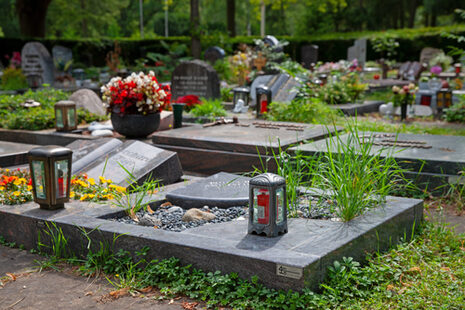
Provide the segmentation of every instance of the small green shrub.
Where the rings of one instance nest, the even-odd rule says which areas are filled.
[[[465,95],[463,95],[459,97],[459,102],[454,104],[449,108],[445,110],[444,118],[449,122],[456,122],[465,123]]]
[[[202,99],[202,103],[194,106],[190,112],[190,113],[196,117],[207,117],[211,119],[214,119],[215,117],[226,116],[227,114],[220,100],[210,100]]]
[[[322,102],[317,98],[302,99],[296,99],[289,103],[272,102],[270,105],[270,109],[267,115],[268,120],[280,121],[284,121],[306,123],[317,123],[321,124],[330,123],[336,119],[338,115],[338,112]]]
[[[3,75],[1,79],[1,86],[0,84],[1,89],[6,90],[17,90],[27,88],[28,86],[26,79],[26,78],[23,74],[21,69],[17,69],[13,67],[9,67],[3,71]]]

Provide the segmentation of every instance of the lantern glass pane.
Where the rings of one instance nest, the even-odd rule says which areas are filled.
[[[253,213],[253,224],[263,224],[267,225],[269,223],[270,207],[270,201],[269,190],[262,188],[254,188],[253,191],[254,198]]]
[[[285,202],[284,195],[284,189],[281,187],[276,190],[276,205],[277,203],[276,210],[277,214],[276,215],[276,224],[280,224],[284,219],[284,207],[285,209],[284,200]]]
[[[262,94],[261,93],[259,102],[260,106],[260,113],[264,113],[268,111],[268,99],[266,94]]]
[[[55,110],[56,112],[56,127],[58,128],[62,128],[64,127],[63,118],[62,110],[61,109],[57,109]]]
[[[65,198],[67,195],[67,190],[68,168],[68,160],[59,160],[54,163],[55,173],[56,198]]]
[[[32,161],[32,173],[34,180],[35,187],[36,197],[40,199],[46,199],[46,192],[45,177],[45,173],[44,162],[42,161]]]
[[[68,123],[69,127],[74,127],[76,126],[75,121],[75,109],[73,108],[69,108],[67,113],[68,117]]]

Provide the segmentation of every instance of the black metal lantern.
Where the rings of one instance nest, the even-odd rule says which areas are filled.
[[[235,110],[237,109],[239,100],[242,100],[242,107],[248,107],[249,103],[249,95],[250,91],[249,88],[245,87],[238,87],[233,89],[233,110]]]
[[[256,118],[260,118],[263,114],[268,112],[269,104],[271,103],[272,99],[272,92],[268,87],[264,85],[261,85],[256,88]]]
[[[57,131],[71,131],[77,129],[77,119],[76,106],[75,102],[67,100],[56,102],[55,107],[55,126]]]
[[[248,234],[264,234],[268,237],[274,237],[287,232],[287,203],[285,178],[271,173],[266,173],[255,177],[249,181],[249,211]]]
[[[449,108],[452,104],[452,91],[448,90],[439,90],[436,95],[437,100],[436,105],[437,103],[437,108],[442,110],[444,108]]]
[[[57,146],[45,146],[32,149],[28,152],[28,157],[31,175],[33,190],[34,201],[39,204],[42,209],[54,210],[64,207],[64,203],[69,201],[72,154],[72,151],[68,148]]]

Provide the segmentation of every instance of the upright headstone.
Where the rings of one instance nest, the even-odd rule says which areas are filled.
[[[407,79],[407,73],[412,63],[409,61],[406,62],[401,64],[401,65],[398,70],[398,78],[401,79]]]
[[[301,47],[301,62],[304,67],[308,69],[311,68],[311,64],[313,63],[317,63],[318,59],[318,48],[320,48],[316,45],[305,45]]]
[[[57,45],[52,48],[53,61],[56,69],[60,72],[69,72],[71,69],[71,65],[73,57],[71,49],[58,45]]]
[[[429,47],[425,47],[427,48],[423,48],[420,55],[420,63],[422,64],[424,63],[429,64],[429,61],[433,58],[438,54],[442,52],[442,50],[440,49]]]
[[[179,97],[187,95],[194,95],[207,98],[220,98],[220,81],[217,73],[212,66],[203,61],[197,60],[183,62],[175,68],[172,75],[171,88],[173,100],[175,100]]]
[[[255,106],[256,96],[256,88],[261,85],[267,86],[272,92],[272,100],[278,102],[289,102],[293,100],[297,94],[297,88],[301,85],[298,81],[287,74],[279,74],[277,75],[265,75],[259,76],[252,82],[250,96],[252,100],[251,102],[251,106]]]
[[[412,62],[411,66],[408,68],[407,75],[407,80],[412,81],[413,81],[417,80],[420,76],[421,72],[423,71],[423,67],[420,62],[414,61],[416,62]]]
[[[105,115],[106,112],[103,106],[102,100],[97,95],[95,92],[89,89],[79,89],[72,94],[68,99],[76,103],[76,107],[85,109],[92,113],[99,115]]]
[[[22,63],[22,71],[26,77],[31,76],[40,76],[42,83],[53,84],[54,82],[54,67],[53,60],[50,54],[43,44],[39,42],[30,42],[25,44],[21,51]]]
[[[85,172],[88,176],[97,180],[100,175],[110,179],[116,184],[127,187],[132,183],[128,179],[128,173],[123,169],[128,169],[140,185],[147,179],[159,180],[161,184],[170,184],[179,180],[182,175],[182,169],[178,158],[177,153],[164,150],[140,141],[127,141],[120,145],[112,139],[108,142],[77,160],[75,164],[80,167],[79,171],[73,169],[73,173],[81,172]],[[81,164],[84,160],[86,162]]]
[[[222,59],[225,57],[225,51],[221,48],[217,46],[207,48],[204,54],[204,59],[213,65],[217,60]]]
[[[366,61],[366,57],[367,41],[366,39],[356,39],[353,46],[349,47],[348,52],[348,56],[347,60],[350,61],[354,61],[352,60],[357,59],[358,63],[358,65],[363,67]]]

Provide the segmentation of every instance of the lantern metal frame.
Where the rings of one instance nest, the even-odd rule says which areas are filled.
[[[244,101],[244,106],[249,106],[249,101],[250,89],[247,87],[238,87],[233,89],[233,111],[236,107],[237,103],[239,99],[243,99]]]
[[[56,103],[54,107],[55,109],[55,125],[56,131],[63,132],[67,132],[72,131],[77,129],[77,116],[76,105],[74,101],[67,100],[63,100]],[[63,126],[59,126],[59,115],[61,112],[61,122]],[[73,111],[73,115],[70,115],[71,111]]]
[[[250,234],[265,235],[268,237],[275,237],[281,234],[284,234],[288,232],[287,221],[287,208],[286,185],[285,179],[275,174],[269,173],[265,173],[252,178],[249,182],[249,209],[248,232]],[[269,195],[268,208],[268,224],[254,223],[254,189],[261,189],[268,190]],[[283,200],[282,213],[283,218],[281,222],[277,223],[279,208],[277,204],[277,191],[282,189]]]
[[[261,95],[266,95],[267,99],[267,103],[266,112],[268,111],[270,103],[272,102],[272,93],[271,89],[264,85],[261,85],[256,88],[256,118],[261,118],[264,113],[262,111],[261,102],[260,97],[261,99]]]
[[[436,105],[437,109],[449,108],[452,104],[452,91],[443,89],[444,90],[441,90],[437,91],[436,96]]]
[[[70,186],[72,162],[72,150],[64,147],[50,145],[52,146],[44,146],[31,149],[28,153],[28,158],[31,175],[34,201],[39,204],[41,209],[53,210],[57,209],[64,208],[64,203],[68,202],[70,197]],[[55,163],[63,160],[67,160],[67,168],[68,170],[66,178],[63,182],[66,182],[66,192],[63,197],[57,197],[58,184],[58,178],[55,167]],[[41,198],[37,193],[36,175],[37,171],[34,169],[33,162],[41,162],[43,169],[43,186],[45,186],[45,198]]]

